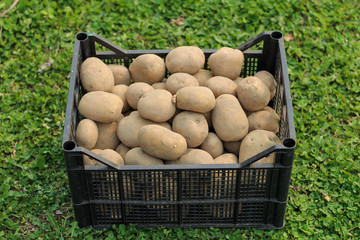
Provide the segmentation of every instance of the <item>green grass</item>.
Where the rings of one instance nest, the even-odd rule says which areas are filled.
[[[277,239],[360,239],[360,139],[360,21],[358,15],[360,11],[360,2],[327,0],[309,1],[284,0],[278,1],[185,1],[178,0],[126,1],[62,1],[44,1],[31,0],[21,1],[0,20],[0,208],[0,239],[92,239],[96,238],[113,239],[233,239],[246,238],[261,239],[265,237]],[[296,153],[286,216],[286,226],[280,230],[266,231],[254,229],[219,229],[215,228],[197,229],[138,229],[133,226],[118,226],[113,229],[102,231],[78,228],[74,218],[61,146],[71,60],[75,34],[82,31],[94,32],[127,49],[154,49],[171,48],[182,45],[196,45],[203,48],[235,47],[265,30],[279,30],[292,40],[285,42],[291,86],[298,143]],[[12,4],[13,0],[6,0],[0,2],[0,14]],[[51,60],[55,63],[41,73],[37,72],[41,65]],[[179,26],[170,22],[180,16],[184,18],[184,24]]]

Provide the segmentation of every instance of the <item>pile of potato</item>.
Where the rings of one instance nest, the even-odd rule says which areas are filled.
[[[277,85],[274,77],[268,71],[260,71],[253,76],[239,78],[245,57],[240,50],[224,47],[212,54],[208,60],[209,70],[204,69],[205,55],[200,48],[193,46],[184,46],[173,49],[164,60],[155,54],[143,54],[134,59],[129,68],[119,65],[107,65],[97,58],[93,57],[88,58],[81,64],[80,77],[82,87],[88,92],[80,99],[78,110],[84,119],[79,122],[76,131],[76,144],[85,148],[119,165],[204,164],[231,164],[240,163],[262,151],[280,142],[276,134],[279,130],[279,117],[273,109],[267,106],[275,94]],[[272,154],[251,165],[251,167],[266,165],[273,166],[275,156]],[[85,156],[84,165],[102,165],[95,160]],[[170,75],[165,79],[166,68]]]

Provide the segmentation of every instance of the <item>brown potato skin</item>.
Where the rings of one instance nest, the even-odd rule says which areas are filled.
[[[99,59],[95,57],[89,57],[81,64],[80,73],[80,77],[81,83],[83,87],[87,92],[98,91],[104,91],[109,92],[114,85],[114,79],[113,74],[109,67]]]
[[[214,76],[212,72],[208,70],[205,69],[201,69],[196,73],[192,75],[198,80],[199,86],[205,86],[206,83],[208,79],[212,78]]]
[[[165,160],[176,160],[186,151],[187,147],[186,141],[184,137],[179,134],[172,131],[168,129],[158,125],[146,125],[139,130],[138,137],[140,147],[148,154],[155,157]]]
[[[135,110],[137,109],[137,104],[140,98],[146,93],[154,90],[154,88],[150,85],[146,83],[142,82],[138,82],[130,85],[127,90],[125,96],[128,103],[131,108]]]
[[[103,149],[99,154],[99,155],[112,162],[120,166],[124,165],[124,161],[122,157],[115,151],[111,149]]]
[[[216,76],[209,79],[208,80],[205,85],[207,87],[214,93],[215,98],[223,94],[230,94],[236,96],[237,84],[232,80],[226,77],[218,76]]]
[[[252,130],[260,129],[270,131],[276,134],[279,130],[279,124],[280,120],[279,116],[274,112],[276,111],[259,110],[250,114],[248,117],[249,123],[249,131],[254,131]]]
[[[156,122],[165,122],[169,120],[174,114],[176,110],[175,104],[174,104],[172,95],[169,91],[161,89],[154,89],[154,90],[144,94],[139,100],[137,105],[137,109],[141,117]]]
[[[269,72],[265,70],[263,70],[258,72],[253,76],[259,78],[268,88],[270,92],[270,99],[271,99],[275,96],[277,85],[277,83],[273,75]]]
[[[131,149],[125,145],[126,144],[121,143],[116,147],[115,151],[120,154],[123,159],[125,159],[126,153]]]
[[[123,103],[120,97],[114,94],[102,91],[94,91],[85,94],[80,100],[79,104],[78,109],[81,115],[94,121],[108,123],[115,121],[120,117],[123,105]]]
[[[212,123],[215,131],[219,138],[224,141],[236,141],[240,140],[245,137],[248,132],[249,125],[248,120],[239,102],[235,96],[228,94],[224,94],[219,96],[216,100],[216,105],[212,112]]]
[[[204,65],[205,61],[205,56],[203,52],[199,47],[193,46],[182,46],[174,49],[169,52],[165,59],[166,67],[170,73],[182,72],[190,74],[194,74],[200,70]]]
[[[152,156],[144,152],[139,146],[128,151],[125,158],[125,165],[164,165],[164,162],[160,159]]]
[[[115,120],[115,122],[109,123],[103,123],[97,122],[98,133],[98,138],[96,144],[93,148],[100,149],[114,149],[119,145],[120,141],[118,137],[117,136],[117,128],[118,124]]]
[[[83,158],[84,166],[89,165],[102,165],[101,163],[95,160],[84,154],[83,153]],[[99,155],[99,153],[103,150],[101,149],[92,149],[91,152],[92,152]]]
[[[259,79],[255,77],[248,77],[239,83],[239,84],[237,88],[237,95],[239,100],[241,104],[246,110],[251,112],[260,110],[264,108],[267,106],[270,100],[270,92],[266,85]]]
[[[212,111],[207,112],[203,113],[204,116],[208,124],[209,128],[212,127]]]
[[[76,135],[76,142],[79,147],[83,147],[89,150],[93,149],[97,141],[98,137],[98,130],[97,126],[95,122],[89,119],[84,119],[79,122],[79,123],[77,127],[75,137]]]
[[[128,69],[124,66],[115,64],[109,64],[108,66],[112,72],[113,74],[114,80],[114,84],[116,85],[123,84],[129,86],[131,82],[130,73]]]
[[[236,155],[232,153],[226,153],[224,154],[223,154],[214,159],[215,164],[236,164],[238,163],[238,159]]]
[[[211,132],[209,132],[208,135],[203,142],[200,147],[203,151],[204,150],[210,154],[214,159],[223,154],[224,150],[223,144],[221,140],[215,133]]]
[[[229,78],[233,80],[234,80],[240,75],[244,60],[244,54],[239,50],[226,47],[223,47],[214,53],[209,56],[208,63],[209,67],[212,71],[215,76],[221,76]]]
[[[193,165],[206,164],[214,164],[214,161],[210,154],[203,150],[199,149],[188,148],[184,153],[178,160],[173,161],[165,163],[168,164],[189,164]]]
[[[167,90],[166,85],[166,83],[164,82],[156,82],[158,83],[153,83],[151,86],[155,89],[162,89]]]
[[[169,77],[166,82],[166,88],[172,95],[176,94],[179,89],[190,86],[199,86],[199,84],[196,78],[191,75],[187,73],[186,73],[178,72],[180,73],[175,73],[169,76]]]
[[[224,147],[226,150],[227,151],[234,154],[238,156],[240,148],[241,142],[241,140],[237,141],[233,141],[227,142],[223,142]]]
[[[186,139],[187,145],[189,148],[200,146],[208,135],[208,130],[209,130],[207,122],[203,114],[194,112],[184,111],[176,115],[172,123],[172,130],[177,133],[181,134]]]
[[[121,112],[124,113],[130,110],[130,107],[126,99],[126,94],[128,87],[129,86],[122,84],[118,84],[120,85],[115,85],[111,90],[110,92],[118,96],[122,99],[123,103],[123,107]]]
[[[131,76],[132,80],[136,83],[137,82],[144,82],[150,84],[150,85],[156,82],[161,82],[162,80],[165,76],[165,65],[164,60],[160,57],[154,54],[145,54],[138,56],[130,65],[129,69]]]
[[[216,103],[214,94],[213,93],[209,88],[200,86],[196,86],[192,87],[185,87],[179,90],[177,93],[175,98],[176,102],[176,107],[180,109],[185,110],[203,113],[206,113],[210,111],[214,108]]]

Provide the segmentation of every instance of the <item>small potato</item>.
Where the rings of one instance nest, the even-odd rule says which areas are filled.
[[[271,99],[275,96],[277,85],[277,83],[273,75],[269,72],[265,70],[263,70],[258,72],[253,76],[259,78],[268,88],[270,92],[270,99]]]
[[[208,70],[204,69],[201,69],[196,73],[192,75],[196,78],[197,78],[198,82],[199,82],[199,86],[205,86],[205,82],[206,83],[208,79],[212,78],[214,76],[212,72]]]
[[[122,99],[123,103],[122,113],[124,113],[130,110],[130,107],[126,99],[126,94],[128,87],[129,86],[122,84],[118,84],[120,85],[115,85],[111,90],[110,92],[118,96]]]
[[[199,47],[193,46],[182,46],[174,49],[169,52],[165,59],[166,67],[170,73],[183,72],[183,73],[194,74],[198,72],[204,65],[205,61],[205,56],[203,52]]]
[[[125,159],[126,153],[131,149],[124,144],[122,143],[120,144],[119,144],[115,150],[118,154],[119,153],[122,158]]]
[[[172,126],[173,131],[182,135],[186,139],[187,145],[189,148],[200,146],[208,135],[208,130],[209,130],[207,122],[203,114],[194,112],[187,111],[183,111],[176,116],[173,121]]]
[[[188,148],[184,153],[178,160],[173,161],[165,163],[168,164],[189,164],[193,165],[206,164],[214,164],[214,161],[210,154],[205,151],[200,149],[196,149]]]
[[[114,81],[115,85],[123,84],[129,86],[131,82],[130,73],[128,69],[124,66],[115,64],[109,64],[108,66],[112,72],[113,73]]]
[[[237,95],[240,102],[243,107],[247,110],[251,112],[260,110],[267,106],[270,100],[270,94],[269,90],[265,84],[259,79],[255,77],[248,77],[239,83],[237,90]]]
[[[84,88],[87,92],[98,91],[104,91],[109,92],[114,85],[114,79],[113,74],[109,67],[99,59],[95,57],[89,57],[81,64],[80,73],[80,77],[81,83]]]
[[[155,90],[145,93],[139,100],[137,105],[137,109],[141,117],[156,122],[165,122],[169,120],[174,114],[176,110],[175,104],[173,101],[173,96],[169,91],[161,89],[155,89]]]
[[[276,134],[279,130],[279,125],[280,119],[278,115],[277,115],[275,111],[260,110],[250,114],[248,117],[249,123],[249,130],[250,132],[254,130],[259,129],[270,131]]]
[[[208,135],[202,143],[200,148],[204,150],[210,154],[214,159],[223,154],[224,148],[223,149],[223,144],[221,140],[215,133],[211,132],[209,132]]]
[[[83,153],[83,158],[84,166],[89,165],[102,165],[101,163],[88,156],[84,154]],[[92,152],[99,155],[99,153],[103,150],[101,149],[92,149],[91,152]]]
[[[236,164],[238,163],[238,159],[236,155],[231,153],[225,153],[227,154],[223,154],[214,159],[215,164]]]
[[[140,147],[148,154],[155,157],[166,160],[176,160],[186,151],[187,147],[186,141],[184,137],[177,133],[173,132],[170,130],[158,125],[146,125],[139,130],[138,137]]]
[[[101,123],[97,122],[96,125],[97,123],[98,133],[99,131],[98,139],[94,148],[101,149],[115,149],[118,145],[120,142],[119,138],[117,136],[117,128],[118,124],[115,120],[115,122],[109,123]]]
[[[97,126],[95,122],[89,119],[84,119],[79,122],[79,123],[76,130],[76,142],[79,147],[83,147],[89,150],[93,149],[97,141],[98,137],[98,130]]]
[[[215,98],[223,94],[230,94],[236,96],[237,84],[232,80],[226,77],[218,76],[216,76],[209,79],[208,80],[205,85],[207,87],[214,93]]]
[[[180,109],[197,112],[204,113],[206,113],[210,111],[214,108],[216,103],[214,94],[213,93],[209,88],[200,86],[197,86],[193,87],[185,87],[179,90],[176,95],[176,107]]]
[[[242,68],[244,60],[244,55],[240,50],[227,47],[223,47],[214,53],[209,56],[208,63],[209,67],[212,71],[215,76],[221,76],[229,78],[233,80],[235,80],[240,75]]]
[[[241,140],[237,141],[233,141],[227,142],[223,142],[224,147],[226,150],[227,151],[236,155],[240,154],[239,153],[241,142]]]
[[[166,83],[164,82],[156,82],[158,83],[153,83],[151,86],[155,89],[162,89],[167,90],[166,85]]]
[[[254,130],[249,133],[243,140],[240,147],[239,156],[239,164],[259,153],[277,144],[280,144],[280,139],[272,132],[264,130]],[[273,167],[275,160],[275,153],[273,153],[268,156],[261,159],[250,165],[250,167]]]
[[[125,158],[125,165],[164,165],[164,162],[160,159],[152,156],[144,152],[139,146],[128,151]]]
[[[108,160],[120,166],[124,165],[124,161],[123,159],[118,153],[111,149],[105,149],[99,153],[99,155]]]
[[[154,90],[154,88],[150,85],[146,83],[141,82],[137,82],[130,85],[127,90],[125,96],[127,101],[131,108],[135,109],[136,111],[137,107],[137,104],[140,98],[146,93]]]
[[[224,94],[219,96],[216,100],[216,105],[212,112],[212,123],[215,131],[219,138],[224,141],[236,141],[240,140],[245,137],[248,132],[249,125],[248,120],[238,100],[235,96],[228,94]]]
[[[138,56],[130,65],[129,69],[132,78],[135,83],[138,82],[144,82],[150,84],[150,85],[156,82],[161,82],[165,75],[165,65],[164,60],[160,57],[154,54],[145,54]]]
[[[189,74],[185,73],[175,73],[171,75],[170,75],[166,82],[166,87],[169,92],[174,95],[179,89],[190,86],[198,86],[199,84],[196,78]]]
[[[102,91],[94,91],[85,94],[80,100],[79,104],[78,109],[81,115],[85,117],[98,122],[109,123],[116,121],[120,117],[123,105],[123,103],[120,97],[114,94]]]

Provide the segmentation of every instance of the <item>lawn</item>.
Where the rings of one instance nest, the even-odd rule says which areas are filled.
[[[279,239],[360,239],[360,69],[360,2],[327,0],[309,1],[292,0],[268,1],[227,1],[223,0],[201,1],[161,0],[143,1],[139,0],[129,1],[20,1],[9,10],[14,0],[5,0],[0,3],[0,208],[0,238],[7,239],[168,239],[235,239],[244,238],[261,239],[265,237]],[[206,228],[200,229],[138,229],[134,226],[115,226],[112,230],[94,231],[89,228],[79,228],[74,218],[66,172],[61,146],[73,45],[76,32],[94,32],[127,49],[157,49],[172,48],[182,45],[196,45],[203,48],[235,47],[266,30],[278,30],[284,34],[293,102],[297,139],[297,144],[286,215],[286,223],[284,229],[267,231],[249,228],[233,229]]]

